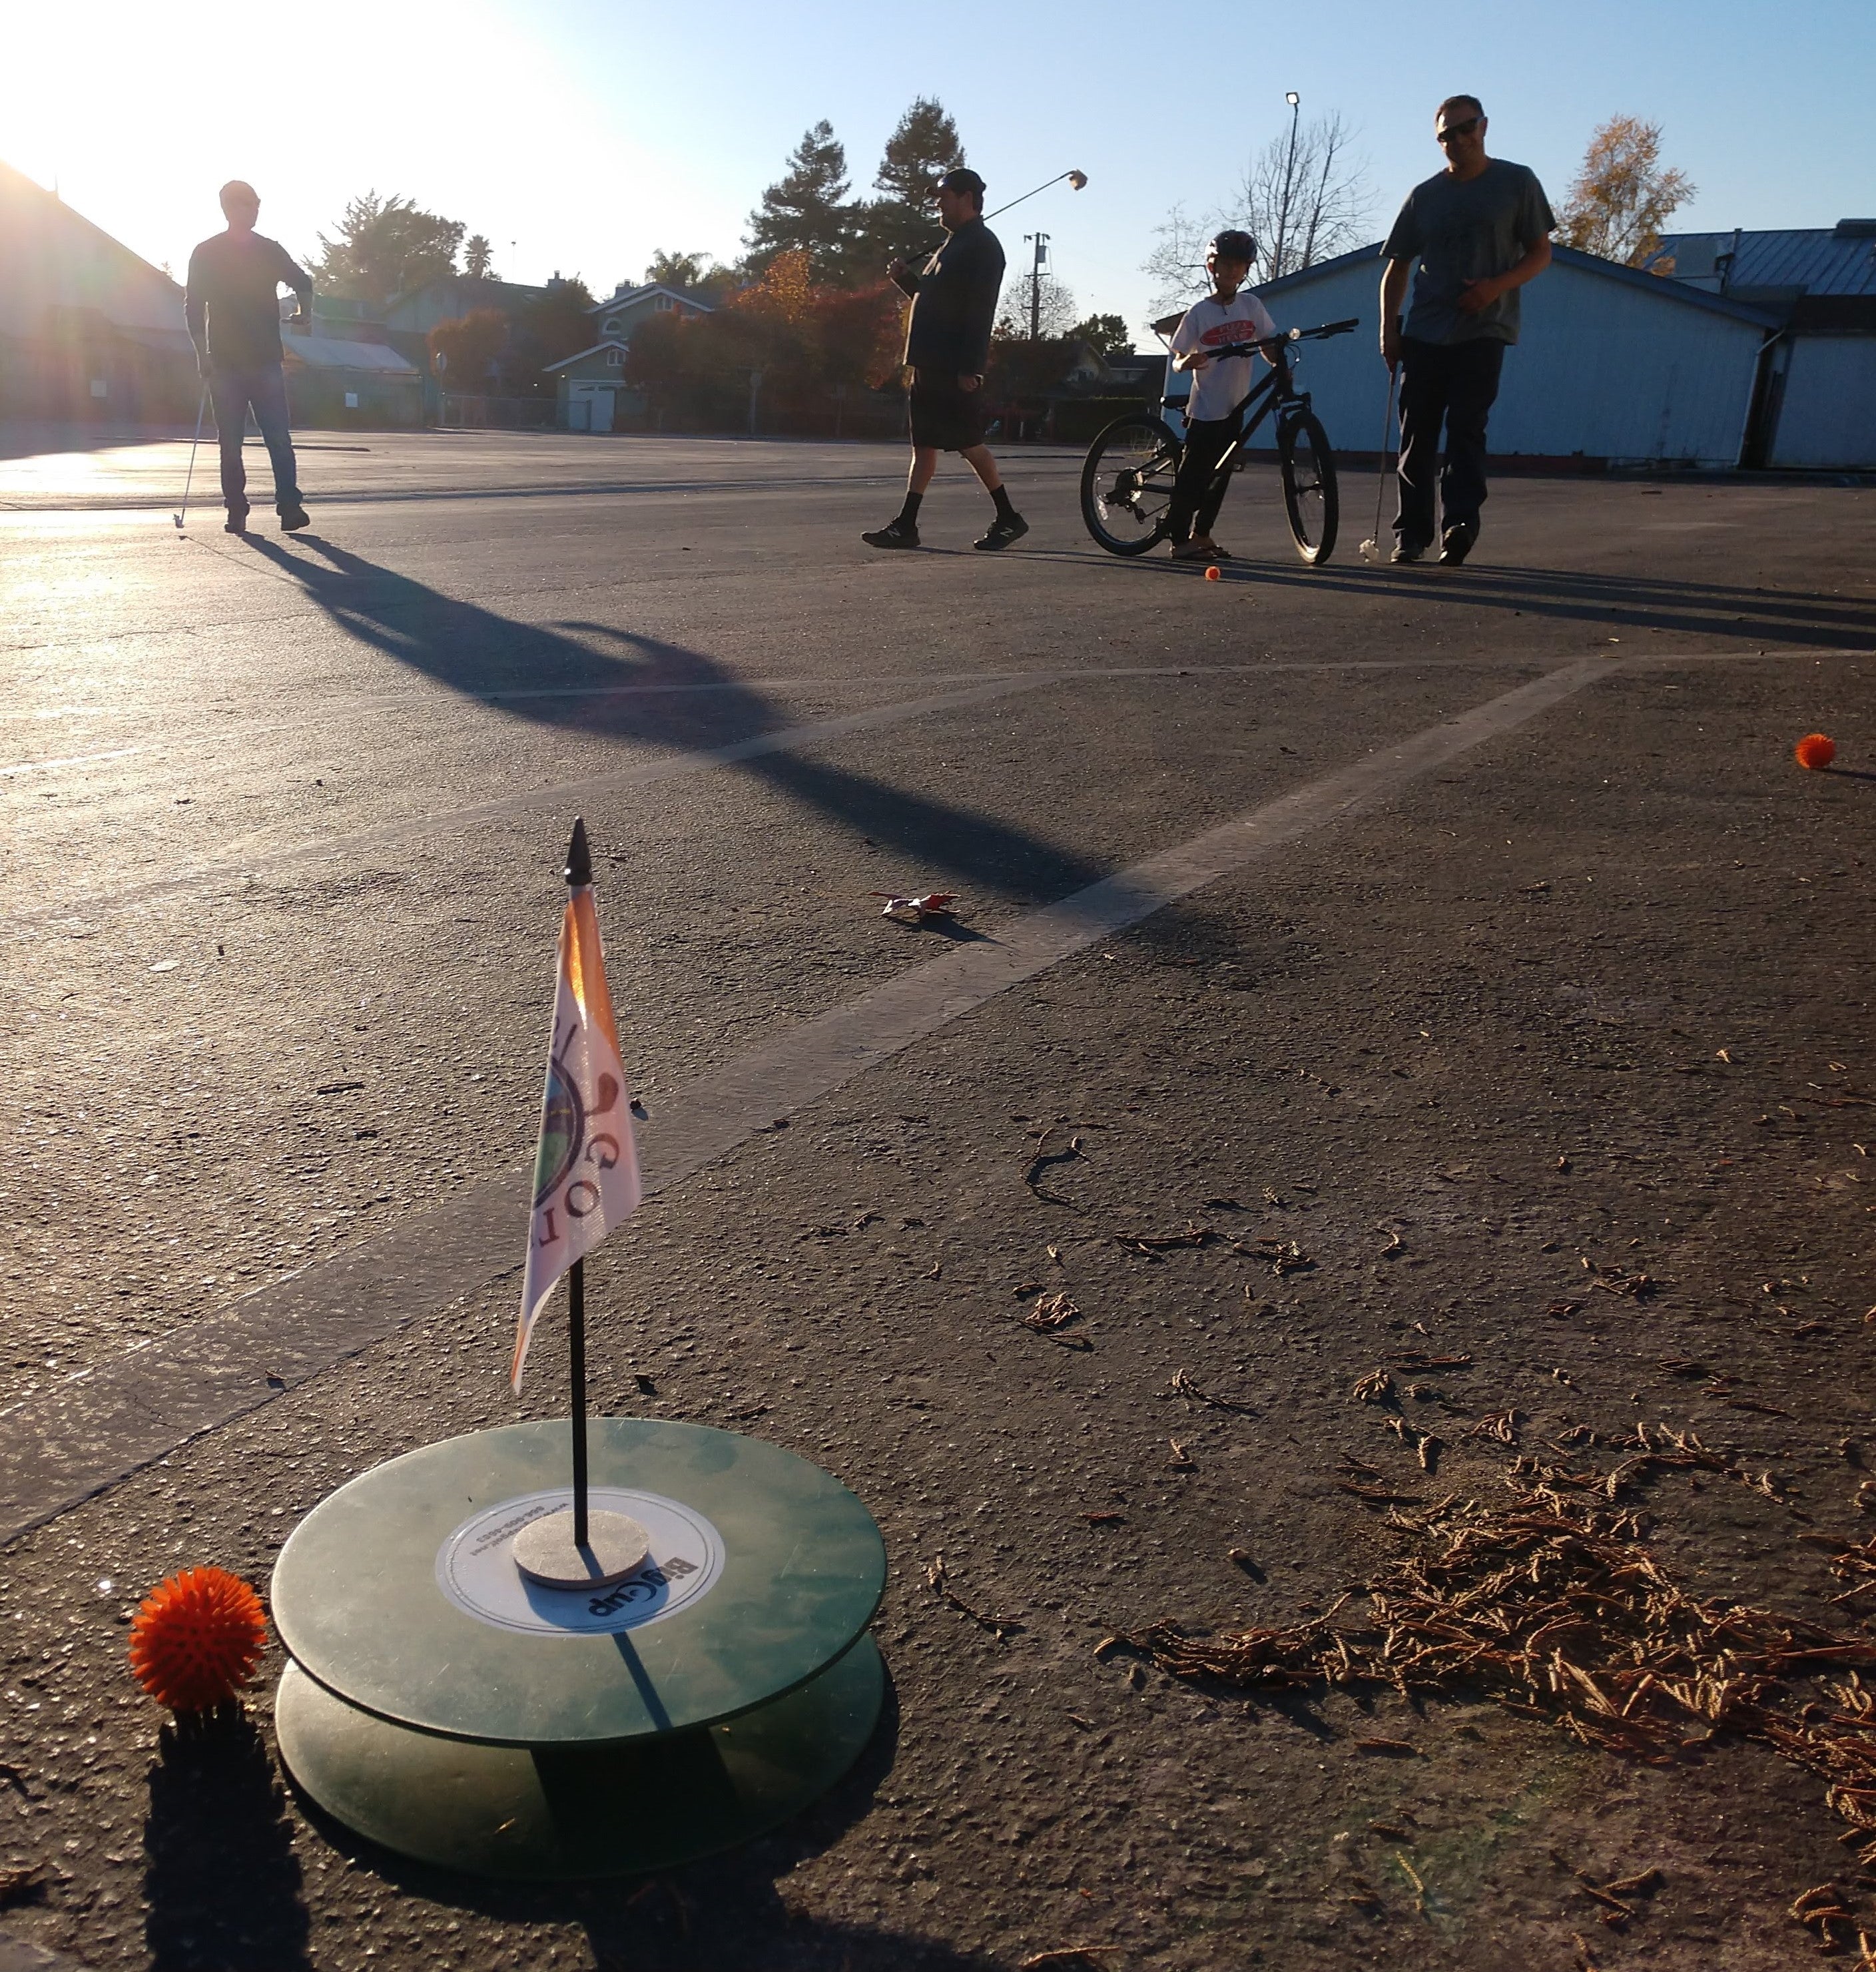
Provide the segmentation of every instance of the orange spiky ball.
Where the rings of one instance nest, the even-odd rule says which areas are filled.
[[[1834,740],[1820,733],[1812,733],[1800,739],[1794,748],[1795,759],[1802,768],[1814,770],[1828,767],[1835,759],[1836,749]]]
[[[132,1624],[128,1654],[133,1673],[147,1693],[178,1713],[205,1711],[229,1700],[250,1680],[264,1650],[267,1624],[260,1598],[247,1583],[223,1570],[213,1566],[188,1569],[163,1582],[141,1604]]]

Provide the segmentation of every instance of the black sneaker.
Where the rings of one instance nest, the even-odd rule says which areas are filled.
[[[238,511],[230,511],[224,524],[224,531],[232,534],[243,534],[246,531],[247,510],[243,509]]]
[[[303,506],[297,505],[282,511],[279,516],[281,531],[290,532],[305,528],[310,525],[310,517]]]
[[[983,550],[1001,550],[1029,532],[1028,523],[1019,514],[1013,513],[1007,517],[997,519],[985,534],[973,544],[974,548]]]
[[[1474,524],[1459,524],[1446,530],[1443,534],[1441,551],[1437,560],[1440,566],[1458,566],[1463,563],[1477,539],[1478,530]]]
[[[1402,539],[1398,540],[1390,557],[1390,562],[1398,564],[1414,563],[1421,560],[1427,550],[1424,544]]]
[[[883,528],[863,533],[861,538],[866,545],[879,549],[918,549],[921,545],[920,537],[915,524],[896,518]]]

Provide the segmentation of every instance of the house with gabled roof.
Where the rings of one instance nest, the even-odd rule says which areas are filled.
[[[614,294],[586,311],[597,331],[592,345],[546,367],[546,373],[556,380],[557,421],[566,429],[609,432],[626,416],[643,413],[642,394],[627,387],[623,372],[632,334],[646,321],[671,314],[693,318],[713,312],[712,303],[692,292],[657,282],[622,285]]]

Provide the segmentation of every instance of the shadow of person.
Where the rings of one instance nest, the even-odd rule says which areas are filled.
[[[901,856],[910,871],[940,870],[979,893],[1000,890],[1024,903],[1055,898],[1105,877],[1107,869],[1057,841],[1011,823],[879,780],[788,746],[743,752],[746,743],[786,730],[789,717],[759,689],[703,653],[665,641],[592,623],[560,625],[520,622],[436,589],[312,535],[296,535],[291,549],[263,537],[247,537],[248,547],[296,580],[332,622],[354,638],[465,698],[511,718],[590,739],[608,739],[664,753],[706,754]]]
[[[230,1705],[197,1718],[183,1718],[163,1727],[150,1777],[150,1800],[145,1834],[147,1911],[145,1934],[152,1972],[290,1972],[308,1967],[309,1924],[283,1797],[261,1735],[245,1711]]]

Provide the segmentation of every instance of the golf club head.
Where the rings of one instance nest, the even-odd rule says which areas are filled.
[[[173,524],[178,531],[181,531],[184,526],[183,517],[179,512],[171,515]]]
[[[1378,563],[1385,560],[1379,540],[1372,537],[1362,540],[1359,545],[1359,552],[1362,560],[1372,563]]]

